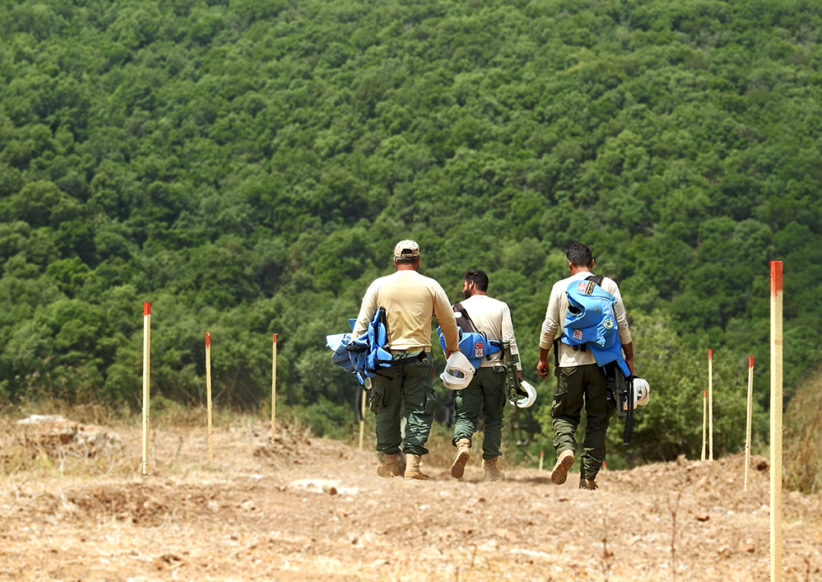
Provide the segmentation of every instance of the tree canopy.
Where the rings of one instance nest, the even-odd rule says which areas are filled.
[[[330,362],[323,337],[346,329],[370,280],[391,270],[390,253],[396,240],[413,237],[422,246],[423,272],[438,279],[456,302],[465,270],[480,267],[491,276],[489,292],[510,304],[527,375],[536,363],[538,333],[552,283],[566,274],[563,250],[573,240],[593,248],[599,272],[619,281],[635,334],[637,372],[652,385],[652,404],[638,415],[636,459],[658,459],[698,451],[702,388],[707,384],[706,350],[714,349],[720,450],[737,450],[744,439],[744,395],[748,353],[756,356],[758,410],[767,404],[768,261],[785,262],[785,383],[790,395],[820,362],[822,307],[813,298],[822,276],[822,42],[822,5],[805,0],[613,0],[365,1],[195,0],[108,2],[100,0],[14,0],[0,15],[0,327],[6,340],[0,350],[0,395],[7,401],[43,396],[139,406],[142,302],[153,302],[153,389],[165,397],[192,404],[204,400],[203,333],[212,332],[216,402],[234,407],[255,408],[267,399],[271,333],[279,333],[278,384],[288,405],[302,408],[317,432],[344,432],[358,388]],[[548,434],[552,382],[539,382],[539,404],[526,414]]]

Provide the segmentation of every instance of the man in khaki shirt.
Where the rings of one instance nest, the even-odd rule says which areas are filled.
[[[557,342],[558,351],[557,384],[552,410],[552,421],[555,433],[554,445],[557,455],[557,461],[550,477],[555,484],[565,483],[568,469],[573,465],[576,445],[575,436],[583,404],[586,410],[586,432],[580,472],[580,488],[597,489],[595,479],[605,457],[605,440],[610,417],[615,410],[615,404],[607,398],[607,377],[590,350],[577,349],[562,342]],[[573,243],[566,253],[571,276],[554,284],[542,328],[537,371],[540,377],[547,377],[550,367],[548,355],[556,338],[560,337],[569,305],[566,290],[572,281],[581,281],[592,275],[594,260],[590,249],[583,244]],[[617,299],[613,307],[625,362],[633,373],[633,347],[624,306],[617,283],[608,278],[603,278],[600,287]]]
[[[432,317],[436,318],[445,338],[447,358],[453,352],[458,350],[458,335],[456,321],[446,294],[438,282],[419,273],[420,253],[418,244],[410,239],[398,242],[394,250],[395,273],[375,280],[367,289],[351,337],[361,337],[379,307],[385,308],[387,325],[388,348],[394,358],[406,360],[404,364],[381,369],[372,381],[371,409],[376,413],[376,450],[383,454],[383,462],[376,471],[380,477],[399,476],[400,445],[406,456],[405,478],[429,479],[420,469],[421,457],[429,452],[425,445],[431,429],[436,398],[433,388],[433,359],[431,353],[431,331]],[[401,433],[401,417],[406,418],[405,437]],[[407,363],[414,355],[419,357]]]

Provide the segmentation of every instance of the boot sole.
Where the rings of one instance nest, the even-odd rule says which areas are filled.
[[[552,472],[551,477],[552,482],[558,485],[561,485],[565,483],[567,479],[567,475],[568,471],[574,463],[575,459],[573,455],[567,455],[562,460],[554,469]]]
[[[451,476],[454,478],[459,479],[463,477],[465,467],[469,459],[469,455],[470,455],[468,451],[464,451],[459,454],[457,458],[454,462],[451,468]]]

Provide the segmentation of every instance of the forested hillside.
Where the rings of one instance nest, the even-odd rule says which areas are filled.
[[[42,397],[139,408],[143,301],[153,302],[152,389],[157,396],[191,405],[204,401],[204,331],[212,333],[213,378],[218,406],[264,407],[270,386],[271,333],[278,333],[277,379],[283,405],[294,408],[318,434],[348,435],[357,385],[330,361],[324,335],[345,330],[369,281],[390,271],[394,242],[411,237],[422,245],[422,272],[439,280],[455,302],[466,268],[484,268],[491,278],[490,292],[510,304],[528,378],[536,380],[537,339],[551,284],[567,273],[563,250],[574,239],[593,247],[599,272],[619,280],[633,327],[637,372],[652,385],[652,402],[639,413],[631,461],[699,455],[708,348],[713,349],[716,454],[739,450],[743,441],[748,354],[756,356],[757,438],[765,436],[763,408],[768,404],[769,260],[785,261],[785,381],[789,396],[820,362],[822,306],[815,296],[822,278],[822,3],[797,0],[485,0],[299,0],[7,1],[0,15],[0,334],[0,394],[5,402]],[[514,420],[530,429],[531,454],[550,441],[550,380],[536,383],[541,400]]]

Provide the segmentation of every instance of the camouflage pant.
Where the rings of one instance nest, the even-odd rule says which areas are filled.
[[[595,364],[556,368],[557,387],[552,407],[552,416],[555,435],[553,444],[557,454],[565,450],[575,451],[576,445],[575,436],[584,404],[586,413],[586,431],[583,445],[584,451],[581,463],[581,476],[587,479],[594,479],[600,469],[605,458],[606,448],[606,435],[610,417],[615,411],[614,403],[607,398],[607,378],[602,369]]]
[[[503,421],[503,414],[506,401],[504,368],[491,368],[487,367],[478,369],[469,386],[463,390],[457,391],[455,404],[456,412],[456,417],[453,434],[453,443],[464,438],[470,441],[475,431],[480,413],[484,416],[483,459],[490,459],[502,454],[501,449],[501,437]]]
[[[425,445],[431,429],[436,398],[433,388],[433,357],[427,353],[421,360],[405,365],[382,369],[372,381],[373,388],[371,409],[376,415],[376,451],[389,454],[398,454],[402,445],[402,451],[408,454],[421,455],[429,453]],[[401,429],[401,419],[406,418],[405,436],[403,440]]]

